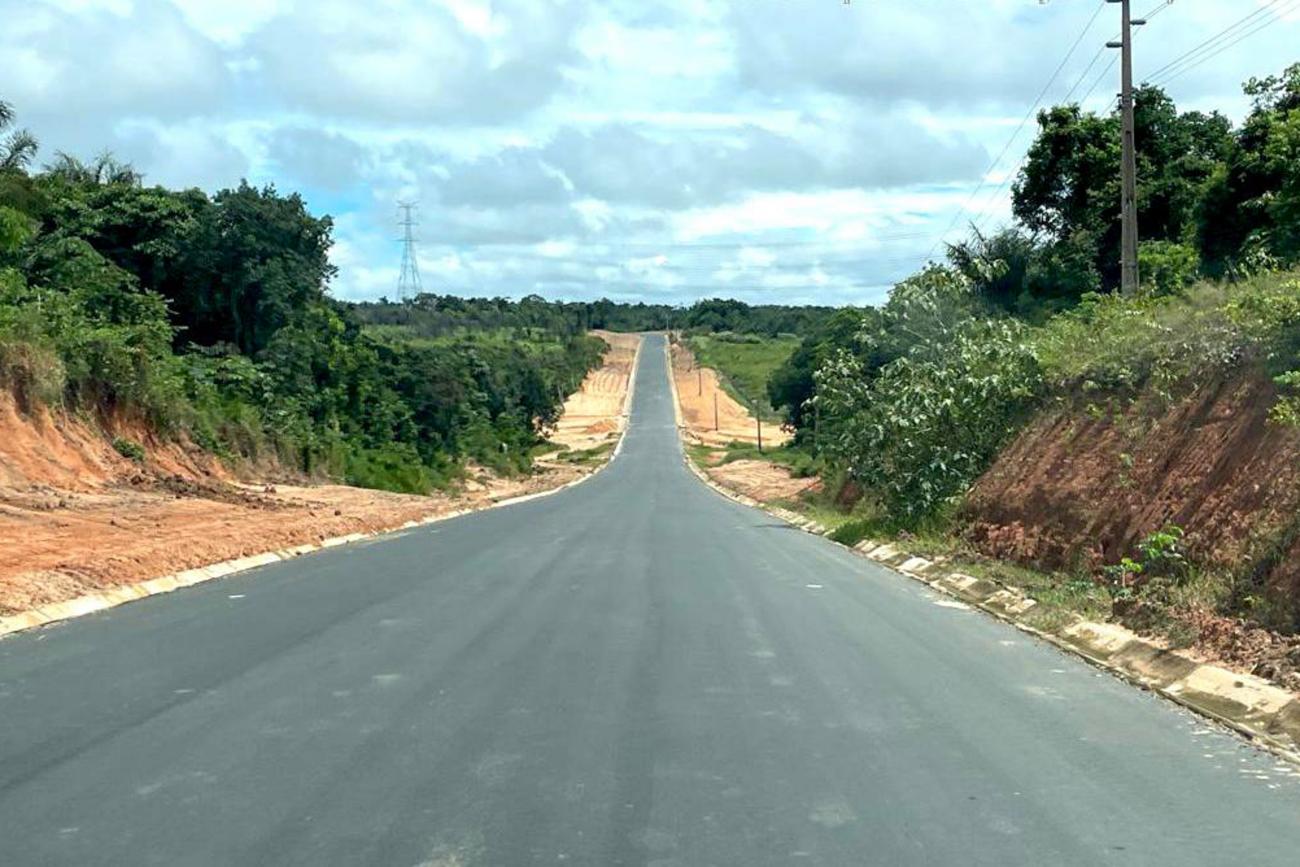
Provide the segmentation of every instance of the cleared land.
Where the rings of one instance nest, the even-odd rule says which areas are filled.
[[[575,451],[591,449],[617,440],[627,423],[627,397],[637,351],[642,341],[641,335],[617,333],[597,330],[590,333],[606,341],[610,348],[606,353],[601,367],[589,373],[579,390],[566,400],[562,417],[550,437],[551,441]]]
[[[79,420],[43,411],[23,415],[6,395],[0,398],[0,539],[0,616],[207,564],[310,543],[350,533],[383,531],[411,521],[487,506],[501,499],[552,489],[581,477],[600,463],[601,455],[590,461],[539,461],[533,475],[504,479],[475,467],[457,492],[417,496],[335,485],[271,484],[238,480],[208,455],[154,439],[143,428],[127,426],[106,434]],[[603,367],[589,375],[581,391],[568,402],[556,439],[576,450],[615,442],[626,422],[623,408],[638,337],[601,334],[612,345]],[[140,465],[117,453],[111,445],[113,435],[124,435],[146,444],[148,463]]]
[[[767,383],[773,372],[787,361],[800,344],[800,339],[793,336],[764,336],[724,332],[718,334],[690,336],[685,343],[701,366],[719,371],[722,387],[744,406],[756,406],[763,419],[779,425],[784,419],[783,414],[772,407],[768,400]]]
[[[700,367],[691,351],[679,343],[672,346],[672,365],[678,400],[687,434],[695,441],[710,445],[724,445],[731,442],[755,443],[759,437],[755,417],[724,388],[716,371],[707,367]],[[762,428],[763,445],[779,445],[790,440],[790,434],[770,421],[765,421]]]

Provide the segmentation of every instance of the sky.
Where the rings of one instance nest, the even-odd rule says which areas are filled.
[[[701,297],[734,297],[753,303],[874,304],[974,223],[987,230],[1008,220],[1008,184],[1033,137],[1033,106],[1073,99],[1105,111],[1118,91],[1118,70],[1103,43],[1118,35],[1119,5],[1082,0],[309,0],[0,0],[0,95],[42,143],[41,162],[61,150],[87,159],[107,149],[144,172],[146,182],[216,191],[244,180],[302,194],[312,212],[334,217],[334,295],[349,300],[395,296],[401,255],[397,201],[416,201],[418,262],[424,290],[447,294],[689,303]],[[1220,109],[1237,121],[1248,110],[1240,82],[1300,62],[1300,0],[1134,0],[1135,14],[1155,12],[1135,40],[1137,77],[1163,79],[1181,108]],[[1236,22],[1244,23],[1165,73],[1160,68]]]

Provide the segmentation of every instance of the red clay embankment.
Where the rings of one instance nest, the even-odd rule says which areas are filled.
[[[1258,370],[1246,369],[1204,384],[1171,403],[1150,396],[1125,405],[1102,408],[1084,402],[1042,412],[1002,453],[971,491],[965,506],[968,539],[987,554],[1050,569],[1074,566],[1094,569],[1133,553],[1139,539],[1169,523],[1184,527],[1189,552],[1200,562],[1240,570],[1253,568],[1248,558],[1258,555],[1300,516],[1300,431],[1271,424],[1267,417],[1276,395],[1271,381]],[[1262,591],[1300,620],[1300,546],[1290,542],[1269,561],[1256,560]]]

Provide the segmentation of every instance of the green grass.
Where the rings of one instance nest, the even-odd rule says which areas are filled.
[[[571,450],[564,450],[557,456],[557,460],[581,466],[591,466],[603,463],[616,445],[616,441],[610,441],[587,449]]]
[[[401,343],[417,348],[457,346],[470,342],[487,346],[522,346],[526,348],[563,346],[563,340],[559,335],[539,328],[503,328],[479,330],[459,329],[433,337],[421,334],[413,326],[392,324],[364,325],[363,333],[381,343]]]
[[[701,366],[713,368],[723,374],[723,388],[735,398],[746,405],[756,402],[763,420],[782,421],[782,416],[768,402],[767,383],[771,374],[786,361],[800,344],[800,338],[792,336],[768,337],[720,333],[712,335],[698,335],[687,338],[687,344]]]

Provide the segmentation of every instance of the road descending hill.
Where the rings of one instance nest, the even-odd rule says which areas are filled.
[[[682,466],[660,337],[643,347],[629,428],[621,455],[592,480],[551,497],[464,517],[366,544],[335,549],[0,641],[0,822],[4,864],[616,865],[1293,864],[1300,847],[1300,779],[1284,764],[1172,706],[811,535],[717,496]]]

